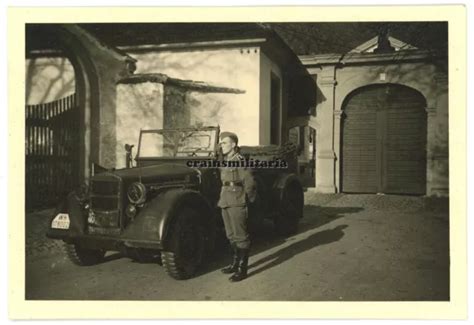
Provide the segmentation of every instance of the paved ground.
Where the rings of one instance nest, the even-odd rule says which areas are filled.
[[[321,195],[306,193],[305,198],[305,216],[302,221],[297,235],[287,238],[279,238],[274,235],[270,224],[266,225],[263,233],[254,240],[248,279],[239,283],[229,283],[219,270],[229,261],[225,250],[218,251],[213,259],[196,278],[180,281],[172,280],[157,263],[139,263],[115,253],[109,253],[107,261],[99,265],[88,267],[77,267],[67,260],[61,250],[60,242],[46,239],[44,235],[51,209],[27,214],[26,253],[26,299],[37,299],[100,300],[104,299],[133,300],[245,300],[298,301],[388,301],[449,300],[449,225],[447,200],[404,196],[354,195]]]

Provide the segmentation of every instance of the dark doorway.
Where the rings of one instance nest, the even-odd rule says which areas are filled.
[[[272,73],[271,74],[271,89],[270,87],[271,93],[270,92],[271,100],[270,104],[271,114],[271,131],[270,138],[271,144],[276,144],[276,145],[280,144],[280,94],[281,96],[280,89],[280,81],[279,77]]]

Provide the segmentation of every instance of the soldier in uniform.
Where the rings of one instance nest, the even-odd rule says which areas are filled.
[[[233,167],[221,167],[220,170],[222,185],[220,197],[218,205],[221,209],[226,235],[234,252],[233,261],[230,265],[220,270],[226,274],[234,274],[228,279],[232,282],[241,281],[247,277],[247,271],[250,242],[247,226],[248,212],[248,204],[253,203],[256,199],[256,182],[250,169]],[[240,155],[238,146],[238,138],[236,134],[229,132],[222,132],[220,135],[220,143],[224,160],[228,163],[232,161],[238,162],[245,159]]]

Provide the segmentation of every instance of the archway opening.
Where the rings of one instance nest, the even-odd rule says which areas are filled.
[[[90,109],[98,99],[91,92],[91,84],[94,84],[92,62],[87,72],[87,52],[82,49],[79,41],[59,25],[33,25],[26,26],[26,74],[25,78],[26,90],[26,171],[26,199],[27,209],[57,205],[58,200],[85,180],[88,174],[90,155]]]

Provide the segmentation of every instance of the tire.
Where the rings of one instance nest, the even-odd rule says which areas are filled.
[[[268,214],[268,204],[272,202],[272,199],[270,198],[271,192],[268,191],[264,181],[260,176],[256,176],[255,178],[257,185],[257,196],[255,202],[248,204],[248,230],[251,235],[255,236],[259,234],[262,230],[264,226],[265,215]]]
[[[264,214],[265,212],[261,206],[261,200],[259,200],[254,203],[249,204],[248,207],[248,230],[252,237],[257,236],[261,232],[264,227]]]
[[[168,274],[173,278],[179,280],[188,279],[195,275],[198,268],[204,259],[206,248],[206,235],[204,227],[199,223],[200,219],[195,209],[185,208],[179,211],[170,229],[169,237],[167,241],[168,245],[167,249],[161,252],[161,257],[163,266]]]
[[[74,244],[64,243],[63,247],[69,260],[73,263],[80,266],[89,266],[97,264],[104,260],[105,252],[104,250],[96,250],[84,248],[79,246],[80,245]]]
[[[280,208],[274,219],[275,230],[279,235],[286,236],[291,235],[297,232],[299,220],[303,216],[304,198],[304,194],[302,186],[298,182],[294,181],[285,186],[280,201]]]

